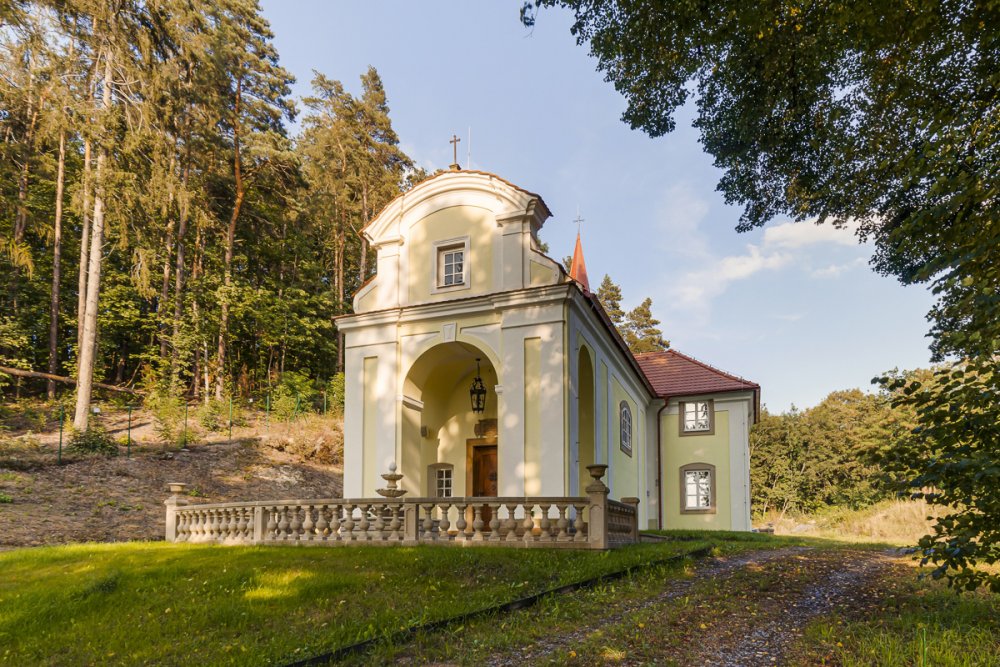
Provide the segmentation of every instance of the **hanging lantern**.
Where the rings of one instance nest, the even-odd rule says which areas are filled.
[[[485,409],[487,391],[480,375],[480,359],[477,357],[477,372],[470,389],[471,406],[474,413],[483,413]]]

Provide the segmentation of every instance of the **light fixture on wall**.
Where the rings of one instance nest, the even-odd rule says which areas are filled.
[[[477,372],[470,389],[471,406],[474,413],[483,413],[485,409],[487,391],[480,375],[480,358],[477,358]]]

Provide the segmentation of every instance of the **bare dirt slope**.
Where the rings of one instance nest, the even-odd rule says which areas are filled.
[[[56,544],[85,541],[162,540],[167,481],[188,482],[193,502],[220,502],[244,499],[273,499],[340,496],[342,487],[342,472],[340,467],[309,462],[256,439],[229,442],[202,444],[164,453],[155,449],[133,452],[131,458],[82,457],[60,466],[48,461],[35,466],[0,467],[0,492],[10,501],[0,503],[0,548]]]

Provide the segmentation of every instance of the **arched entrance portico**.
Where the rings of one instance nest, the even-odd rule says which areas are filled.
[[[499,472],[497,468],[499,442],[497,428],[497,398],[494,387],[500,383],[497,373],[486,352],[471,344],[457,341],[438,344],[421,354],[408,371],[404,381],[403,391],[400,470],[404,473],[404,485],[413,496],[446,496],[497,495]],[[486,389],[484,412],[474,413],[469,390],[478,372]]]

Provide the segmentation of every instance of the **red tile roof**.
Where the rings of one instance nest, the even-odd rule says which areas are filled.
[[[661,352],[643,353],[635,356],[640,367],[659,396],[665,398],[687,395],[741,391],[752,391],[758,395],[760,388],[758,384],[720,370],[674,350],[669,350]]]

